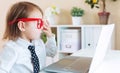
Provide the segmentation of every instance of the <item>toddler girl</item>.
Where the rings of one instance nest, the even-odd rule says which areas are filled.
[[[47,22],[43,20],[43,13],[41,9],[36,5],[30,2],[17,2],[19,3],[15,3],[10,9],[7,15],[6,20],[6,29],[4,34],[3,39],[7,39],[9,41],[3,46],[3,50],[4,51],[0,52],[0,73],[36,73],[41,72],[39,71],[45,67],[45,61],[46,55],[49,56],[54,57],[56,53],[56,46],[55,35],[51,32],[51,28],[50,27],[47,23]],[[47,42],[44,44],[42,40],[40,38],[42,32],[43,32],[46,34],[47,38]]]

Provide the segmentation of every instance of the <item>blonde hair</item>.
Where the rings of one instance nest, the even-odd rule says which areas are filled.
[[[19,2],[17,3],[16,3],[12,6],[8,12],[6,19],[6,27],[3,37],[3,39],[14,40],[15,40],[19,37],[21,36],[21,32],[18,27],[17,25],[18,21],[17,21],[16,20],[20,18],[27,18],[31,12],[35,9],[38,9],[41,13],[43,17],[43,14],[42,9],[38,6],[30,2]],[[12,21],[16,21],[16,22],[15,22],[11,24],[8,24]]]

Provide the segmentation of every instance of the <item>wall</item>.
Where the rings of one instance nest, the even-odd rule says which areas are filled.
[[[97,8],[92,9],[86,4],[83,2],[86,0],[23,0],[26,1],[30,1],[35,3],[40,6],[43,10],[43,11],[48,7],[54,5],[60,8],[61,8],[61,12],[59,16],[59,24],[70,24],[72,23],[70,13],[70,9],[74,6],[78,6],[84,9],[85,11],[85,15],[83,17],[83,24],[97,24],[99,23],[98,19],[98,15],[96,14],[101,10],[99,9],[95,9]],[[120,21],[119,22],[120,18],[120,8],[119,10],[120,4],[120,0],[117,0],[117,2],[113,2],[109,0],[106,0],[107,2],[106,1],[107,5],[107,9],[106,7],[107,11],[109,11],[111,13],[109,21],[109,23],[115,23],[116,28],[115,29],[115,45],[116,49],[120,49],[120,44],[119,46],[120,40],[119,42],[120,38],[119,39],[120,35],[120,25],[119,27]],[[12,4],[19,1],[24,1],[22,0],[2,0],[4,1],[0,2],[0,27],[1,27],[0,32],[0,49],[1,47],[4,43],[4,41],[2,39],[3,34],[5,27],[5,19],[7,11],[11,5]]]

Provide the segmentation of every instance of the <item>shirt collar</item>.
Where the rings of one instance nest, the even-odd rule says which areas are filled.
[[[15,42],[24,48],[28,48],[29,45],[33,45],[34,44],[30,42],[21,38],[17,38],[19,39]]]

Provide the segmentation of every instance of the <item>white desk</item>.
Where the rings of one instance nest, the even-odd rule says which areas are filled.
[[[72,54],[71,56],[76,56],[89,57],[93,57],[95,52],[95,49],[82,49]]]
[[[100,65],[95,71],[95,73],[120,73],[120,51],[116,50],[111,50],[107,52],[105,57],[103,61]],[[93,57],[94,55],[95,50],[91,49],[83,49],[85,50],[81,50],[71,55],[74,56],[78,56],[89,57]]]
[[[96,69],[95,73],[120,73],[120,51],[109,51],[105,57],[104,61],[102,62],[100,66]]]

